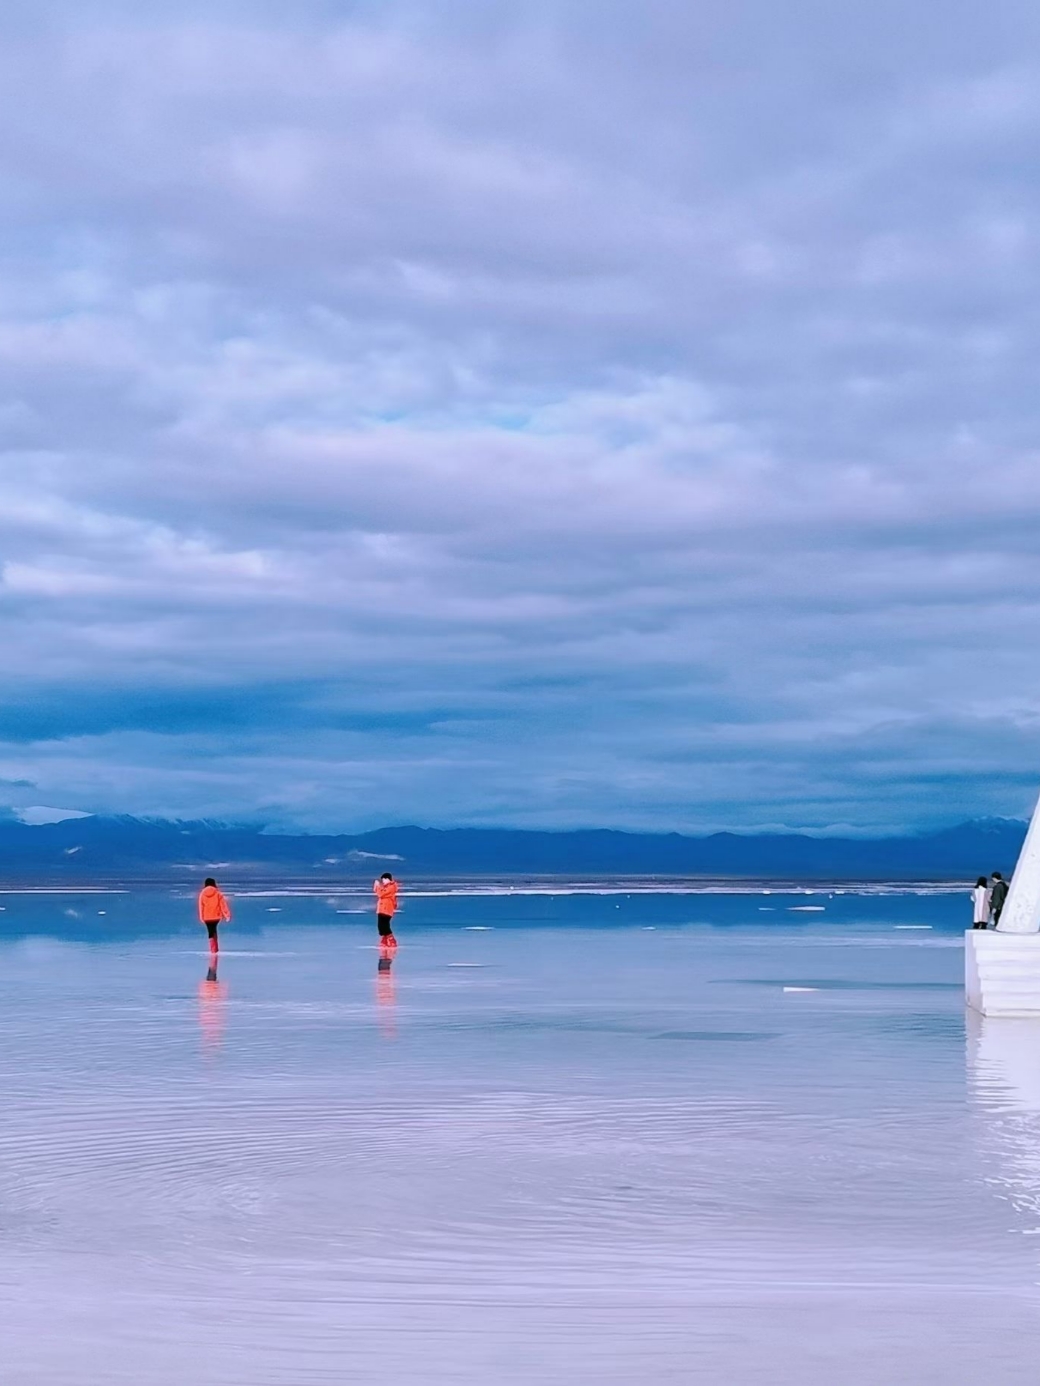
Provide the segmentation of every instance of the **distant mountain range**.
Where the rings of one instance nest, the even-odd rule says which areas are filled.
[[[211,872],[229,880],[253,878],[320,881],[365,878],[386,868],[403,877],[516,876],[622,877],[637,876],[919,881],[966,880],[996,869],[1011,874],[1027,825],[1013,820],[981,820],[926,834],[875,839],[816,837],[806,834],[742,834],[723,832],[700,837],[601,830],[554,832],[499,829],[392,827],[352,836],[289,835],[211,823],[92,817],[39,826],[0,821],[0,880],[11,885],[37,882],[190,879]]]

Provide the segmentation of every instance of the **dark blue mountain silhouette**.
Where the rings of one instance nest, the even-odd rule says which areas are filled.
[[[806,834],[742,834],[726,832],[697,837],[678,834],[642,834],[602,829],[559,832],[499,829],[392,827],[356,835],[291,835],[205,822],[148,821],[127,817],[93,817],[40,826],[0,821],[0,878],[8,882],[41,879],[185,879],[210,868],[229,879],[257,876],[316,880],[368,877],[385,866],[404,876],[686,876],[821,879],[909,880],[965,880],[998,868],[1008,874],[1015,864],[1027,825],[1013,820],[980,820],[925,834],[874,839],[817,837]]]

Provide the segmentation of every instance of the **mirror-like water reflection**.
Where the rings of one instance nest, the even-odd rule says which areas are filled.
[[[215,968],[192,932],[172,932],[181,903],[162,896],[127,898],[124,936],[61,938],[62,903],[47,905],[0,943],[0,1226],[0,1296],[6,1385],[254,1386],[378,1380],[392,1383],[587,1382],[868,1383],[1033,1382],[1039,1346],[1040,1025],[964,1021],[958,901],[871,898],[776,923],[750,897],[714,902],[598,902],[561,898],[528,920],[515,899],[407,903],[397,955],[379,955],[365,917],[335,920],[342,901],[281,902],[276,928],[240,907]]]
[[[976,1113],[980,1122],[980,1145],[985,1176],[995,1195],[1005,1201],[1013,1212],[1009,1229],[1028,1235],[1040,1235],[1040,1022],[1024,1019],[983,1018],[969,1011],[967,1015],[970,1084]],[[1038,1271],[1040,1267],[1040,1250],[1038,1246]]]

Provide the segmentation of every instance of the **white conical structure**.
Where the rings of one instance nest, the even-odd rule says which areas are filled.
[[[1033,815],[1013,876],[1008,896],[997,927],[998,932],[1012,934],[1035,934],[1040,932],[1040,802]]]
[[[996,930],[967,930],[965,946],[965,981],[968,1006],[986,1016],[1040,1018],[1040,808],[1039,804],[1033,815],[1012,879],[1009,892]]]

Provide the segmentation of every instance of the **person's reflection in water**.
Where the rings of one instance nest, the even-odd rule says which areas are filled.
[[[218,962],[214,958],[198,988],[199,1018],[204,1053],[215,1054],[221,1047],[225,1021],[224,1006],[228,988],[218,980]]]
[[[392,951],[381,949],[377,965],[376,984],[376,995],[377,1013],[380,1031],[384,1038],[393,1038],[397,1035],[394,1014],[396,1002],[393,968],[394,955]]]

